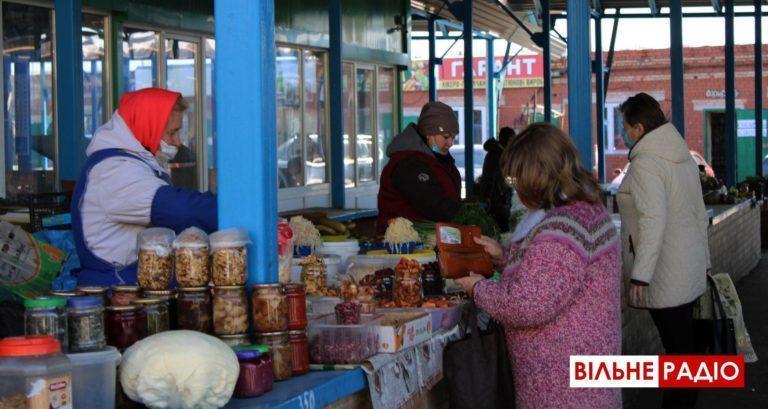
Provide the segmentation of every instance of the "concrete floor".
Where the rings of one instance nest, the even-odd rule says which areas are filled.
[[[768,253],[764,253],[758,266],[747,276],[735,284],[741,301],[745,323],[758,357],[758,362],[746,365],[746,388],[737,390],[704,390],[700,393],[698,402],[697,409],[737,409],[768,408]],[[644,389],[635,394],[634,399],[623,404],[626,409],[649,409],[661,407],[661,392],[656,389]]]

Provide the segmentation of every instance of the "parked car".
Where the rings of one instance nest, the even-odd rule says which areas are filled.
[[[702,155],[695,151],[691,150],[690,153],[700,170],[703,168],[704,171],[708,177],[715,177],[715,174],[712,168],[707,162]],[[614,174],[616,175],[610,184],[610,188],[618,188],[622,181],[629,167],[630,163],[627,163],[623,169],[615,169]],[[765,169],[766,163],[765,159],[763,163]],[[765,158],[768,160],[768,157]]]

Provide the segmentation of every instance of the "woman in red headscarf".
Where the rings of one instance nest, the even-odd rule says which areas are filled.
[[[179,136],[186,104],[179,93],[156,88],[148,88],[127,93],[121,98],[118,109],[109,121],[97,130],[86,151],[88,158],[73,193],[72,210],[73,230],[81,265],[78,281],[80,285],[134,284],[136,280],[137,234],[149,226],[168,227],[178,232],[193,225],[211,233],[217,226],[217,203],[214,194],[174,188],[170,183],[170,176],[165,167],[166,163],[173,158],[180,143]]]

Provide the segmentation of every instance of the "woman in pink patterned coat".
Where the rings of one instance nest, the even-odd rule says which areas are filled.
[[[517,408],[621,408],[620,389],[583,389],[569,388],[569,357],[573,355],[617,355],[621,353],[620,260],[619,238],[607,211],[599,201],[599,189],[593,177],[582,168],[576,149],[568,137],[560,129],[548,124],[534,124],[526,129],[506,148],[502,158],[502,172],[519,195],[521,201],[530,211],[528,232],[516,231],[515,237],[523,237],[505,250],[492,239],[484,237],[477,240],[496,260],[503,272],[501,280],[497,282],[475,275],[458,280],[472,295],[476,304],[501,323],[505,330],[514,376]]]

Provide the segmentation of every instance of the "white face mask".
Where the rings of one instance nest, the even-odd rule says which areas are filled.
[[[172,160],[176,155],[178,152],[178,147],[170,145],[163,140],[161,140],[160,147],[160,151],[162,155],[166,161]]]

